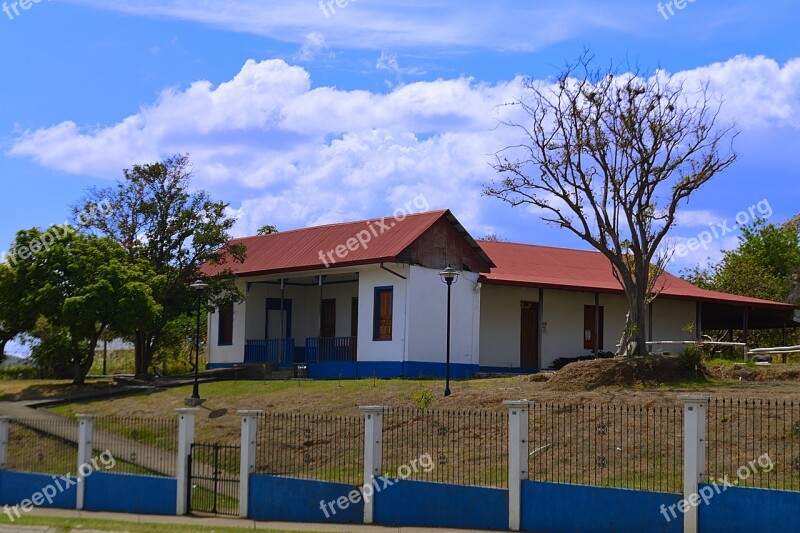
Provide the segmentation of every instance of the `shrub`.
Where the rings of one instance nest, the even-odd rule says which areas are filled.
[[[21,365],[12,367],[0,368],[0,376],[7,379],[26,380],[35,379],[39,378],[39,372],[37,368],[29,365]]]
[[[415,404],[419,409],[424,410],[434,403],[435,399],[434,395],[428,390],[426,389],[421,391],[417,391],[412,394],[412,398]]]

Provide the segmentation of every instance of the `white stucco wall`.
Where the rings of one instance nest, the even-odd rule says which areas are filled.
[[[481,292],[481,323],[480,362],[481,366],[520,367],[520,301],[538,302],[539,289],[531,288],[484,285]],[[594,305],[594,293],[545,289],[543,302],[541,302],[539,319],[543,322],[540,359],[542,368],[549,367],[558,357],[575,357],[591,352],[583,347],[584,305]],[[603,339],[602,349],[606,351],[616,351],[616,346],[624,326],[627,307],[625,298],[620,295],[600,294],[600,306],[604,308]]]
[[[403,361],[406,348],[407,324],[407,295],[408,281],[392,274],[382,269],[378,266],[371,265],[361,268],[359,276],[359,300],[358,355],[359,361]],[[375,287],[389,287],[393,287],[392,339],[388,341],[373,341],[374,291]],[[385,264],[386,267],[408,278],[410,269],[409,265],[395,264]]]
[[[694,340],[695,334],[693,329],[689,330],[687,326],[694,327],[696,316],[696,301],[662,298],[656,298],[653,303],[653,341],[674,340]],[[679,345],[658,345],[652,347],[652,352],[669,352],[675,355],[686,347]]]
[[[215,312],[209,315],[208,328],[207,359],[208,363],[216,364],[219,363],[241,363],[244,358],[245,330],[247,321],[247,301],[234,305],[233,330],[233,344],[222,346],[218,345],[219,333],[219,314]],[[244,292],[246,285],[245,281],[241,280],[237,280],[236,285],[240,290]]]
[[[409,326],[407,360],[411,361],[444,363],[446,359],[447,286],[441,281],[438,270],[412,266],[409,281]],[[455,364],[478,364],[478,354],[479,332],[474,329],[479,321],[481,291],[476,290],[478,274],[465,271],[451,287],[451,362]]]

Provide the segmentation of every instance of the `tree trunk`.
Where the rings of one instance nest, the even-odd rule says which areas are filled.
[[[0,363],[2,363],[6,358],[4,351],[5,347],[9,341],[8,339],[0,339]]]
[[[86,357],[83,361],[76,359],[73,362],[73,385],[83,386],[85,383],[85,379],[93,364],[94,360],[96,347],[99,336],[97,338],[91,339],[89,346],[87,350]],[[81,352],[76,351],[76,355]]]
[[[149,379],[151,376],[149,370],[153,357],[153,347],[152,336],[147,332],[141,331],[137,331],[134,336],[135,356],[135,375],[136,379]]]

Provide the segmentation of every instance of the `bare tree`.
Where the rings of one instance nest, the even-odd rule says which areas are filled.
[[[594,69],[592,56],[587,51],[573,64],[568,65],[552,83],[527,81],[523,98],[508,104],[522,109],[525,123],[504,120],[503,125],[521,130],[524,140],[497,152],[494,168],[503,178],[487,186],[484,193],[501,199],[513,206],[531,205],[540,210],[542,220],[572,232],[607,257],[630,305],[619,354],[646,354],[645,309],[659,291],[658,284],[667,262],[665,237],[674,224],[678,206],[694,192],[737,159],[731,143],[738,133],[733,125],[717,127],[721,105],[709,93],[707,84],[692,90],[683,82],[659,72],[646,76],[639,68],[622,73],[613,66],[604,70]]]

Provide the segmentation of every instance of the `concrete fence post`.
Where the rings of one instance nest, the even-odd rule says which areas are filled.
[[[260,410],[240,410],[236,412],[241,418],[241,439],[240,470],[239,493],[239,514],[240,518],[248,518],[249,505],[249,484],[250,474],[255,473],[258,424],[258,419],[264,412]]]
[[[189,458],[191,451],[191,447],[194,442],[195,426],[195,417],[200,408],[194,407],[189,408],[179,408],[175,409],[179,418],[179,429],[177,459],[177,487],[176,510],[176,515],[187,515],[190,511],[189,504],[190,498],[189,475]]]
[[[94,419],[99,415],[89,414],[76,414],[76,418],[79,422],[78,455],[77,468],[76,475],[77,479],[76,494],[76,510],[83,510],[85,501],[85,476],[88,474],[83,472],[84,465],[91,465],[93,449],[93,425]]]
[[[382,473],[383,418],[385,407],[381,406],[362,406],[361,409],[365,417],[364,461],[364,487],[368,486],[372,487],[373,479],[379,477]],[[372,524],[374,520],[374,494],[370,497],[364,496],[364,524]]]
[[[698,485],[706,481],[706,418],[709,396],[685,395],[678,398],[683,401],[684,429],[683,501],[679,506],[684,513],[684,533],[698,533],[698,506],[686,502],[697,502]]]
[[[7,468],[8,456],[9,430],[9,425],[11,418],[7,416],[0,416],[0,470],[4,470]]]
[[[521,523],[521,495],[522,481],[528,479],[529,430],[529,413],[530,403],[527,399],[517,401],[503,401],[508,410],[509,460],[509,474],[508,478],[509,500],[509,529],[513,531],[519,531]]]

